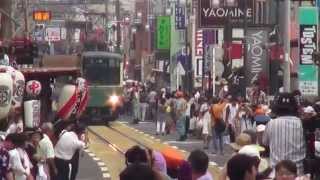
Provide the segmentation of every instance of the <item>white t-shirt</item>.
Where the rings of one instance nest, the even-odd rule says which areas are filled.
[[[6,135],[10,134],[19,133],[23,132],[23,124],[22,120],[19,120],[18,123],[13,122],[13,123],[10,124],[6,132]]]
[[[71,159],[76,151],[76,150],[81,149],[82,149],[85,147],[85,143],[82,141],[80,141],[76,133],[71,131],[63,131],[61,134],[59,139],[54,149],[55,151],[55,157],[65,160],[71,160]]]
[[[234,106],[231,104],[227,104],[224,110],[223,115],[223,116],[226,123],[227,118],[226,120],[226,109],[229,107],[230,110],[228,119],[228,123],[234,126],[235,124],[235,118],[237,114],[238,109],[239,107],[237,103],[236,106]]]
[[[49,137],[45,134],[43,134],[43,138],[40,140],[39,145],[37,148],[37,154],[41,157],[45,158],[46,159],[51,159],[55,157],[54,147],[53,146],[52,142]]]
[[[211,133],[210,134],[211,130],[211,116],[209,112],[210,111],[207,111],[202,118],[203,126],[202,130],[202,134],[206,134],[210,135]]]
[[[18,180],[26,180],[26,178],[27,178],[25,174],[28,173],[26,174],[30,173],[30,169],[29,168],[29,172],[27,168],[26,169],[22,163],[22,159],[25,159],[25,157],[21,158],[22,157],[17,149],[13,149],[9,151],[9,158],[10,156],[9,163],[9,168],[12,169],[13,174],[15,179]]]
[[[197,180],[213,180],[213,179],[210,173],[208,171],[206,174],[198,178]]]

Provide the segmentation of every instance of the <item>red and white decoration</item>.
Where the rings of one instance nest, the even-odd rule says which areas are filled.
[[[41,84],[40,82],[35,80],[30,80],[32,81],[28,81],[26,85],[26,91],[29,96],[33,96],[34,97],[39,95],[41,91],[42,87],[41,88]]]
[[[84,111],[87,105],[89,97],[88,90],[88,86],[86,80],[82,78],[77,78],[76,83],[76,85],[65,85],[62,89],[61,93],[60,94],[58,105],[58,117],[64,120],[68,120],[69,119],[71,115],[75,115],[78,119]]]

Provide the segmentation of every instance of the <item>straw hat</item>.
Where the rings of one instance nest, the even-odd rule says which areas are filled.
[[[257,157],[261,160],[260,161],[258,169],[259,172],[263,172],[265,170],[269,167],[268,165],[268,161],[266,159],[262,158],[261,158],[260,154],[259,147],[255,145],[247,145],[245,146],[244,146],[240,149],[238,153],[240,154],[244,154],[252,157]]]
[[[235,141],[235,143],[230,143],[231,148],[236,151],[240,150],[243,146],[252,144],[252,142],[251,138],[248,134],[242,133],[240,135],[239,133],[239,137],[238,135]]]
[[[265,148],[261,146],[256,144],[251,144],[253,143],[250,135],[249,135],[245,133],[242,133],[238,135],[235,141],[235,143],[230,143],[231,148],[235,151],[239,151],[242,147],[249,145],[257,149],[258,149],[259,152],[261,152],[265,151]]]

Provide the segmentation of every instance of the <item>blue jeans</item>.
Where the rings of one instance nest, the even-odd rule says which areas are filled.
[[[181,137],[185,135],[186,129],[186,116],[182,115],[181,115],[176,124],[177,134],[178,132],[179,137]]]
[[[223,144],[224,146],[223,137],[223,133],[225,132],[220,132],[215,129],[215,127],[212,127],[212,131],[213,139],[212,137],[214,151],[217,152],[218,150],[218,145],[219,147],[220,153],[223,153]]]

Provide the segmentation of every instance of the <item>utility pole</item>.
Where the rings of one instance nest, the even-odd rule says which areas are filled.
[[[191,14],[190,10],[190,6],[189,1],[186,1],[185,12],[185,31],[185,39],[186,57],[187,70],[186,73],[187,81],[188,86],[187,87],[190,94],[192,93],[192,62],[191,49],[190,44],[188,38],[189,31],[188,31],[190,19],[187,18],[191,17],[189,15]]]
[[[109,40],[109,31],[108,27],[109,29],[108,24],[108,6],[109,0],[104,0],[105,4],[105,24],[106,32],[105,30],[106,34],[106,38],[107,46],[106,44],[108,50]]]
[[[291,5],[290,0],[285,0],[285,9],[284,7],[285,13],[284,11],[285,17],[285,22],[283,34],[284,38],[284,47],[285,59],[283,65],[283,72],[284,70],[283,77],[283,84],[284,92],[289,92],[291,91],[290,84],[291,79],[290,76],[290,23],[291,9]]]
[[[29,14],[28,10],[29,4],[29,0],[24,0],[24,14],[25,28],[25,32],[24,30],[25,34],[25,38],[28,38],[29,36],[28,20],[28,14]]]
[[[116,13],[117,29],[116,27],[117,35],[116,50],[117,53],[120,53],[120,48],[121,38],[121,34],[120,19],[120,0],[116,0],[116,4],[115,11],[116,9]]]
[[[243,22],[244,28],[244,34],[243,45],[244,49],[243,53],[244,63],[243,62],[244,66],[245,74],[247,74],[248,66],[247,53],[248,49],[247,40],[247,34],[248,28],[247,17],[248,1],[246,0],[244,0],[244,24]],[[244,90],[242,87],[241,90],[241,94],[245,99],[246,97],[246,87],[251,84],[250,80],[248,79],[249,77],[245,75],[245,85]]]

